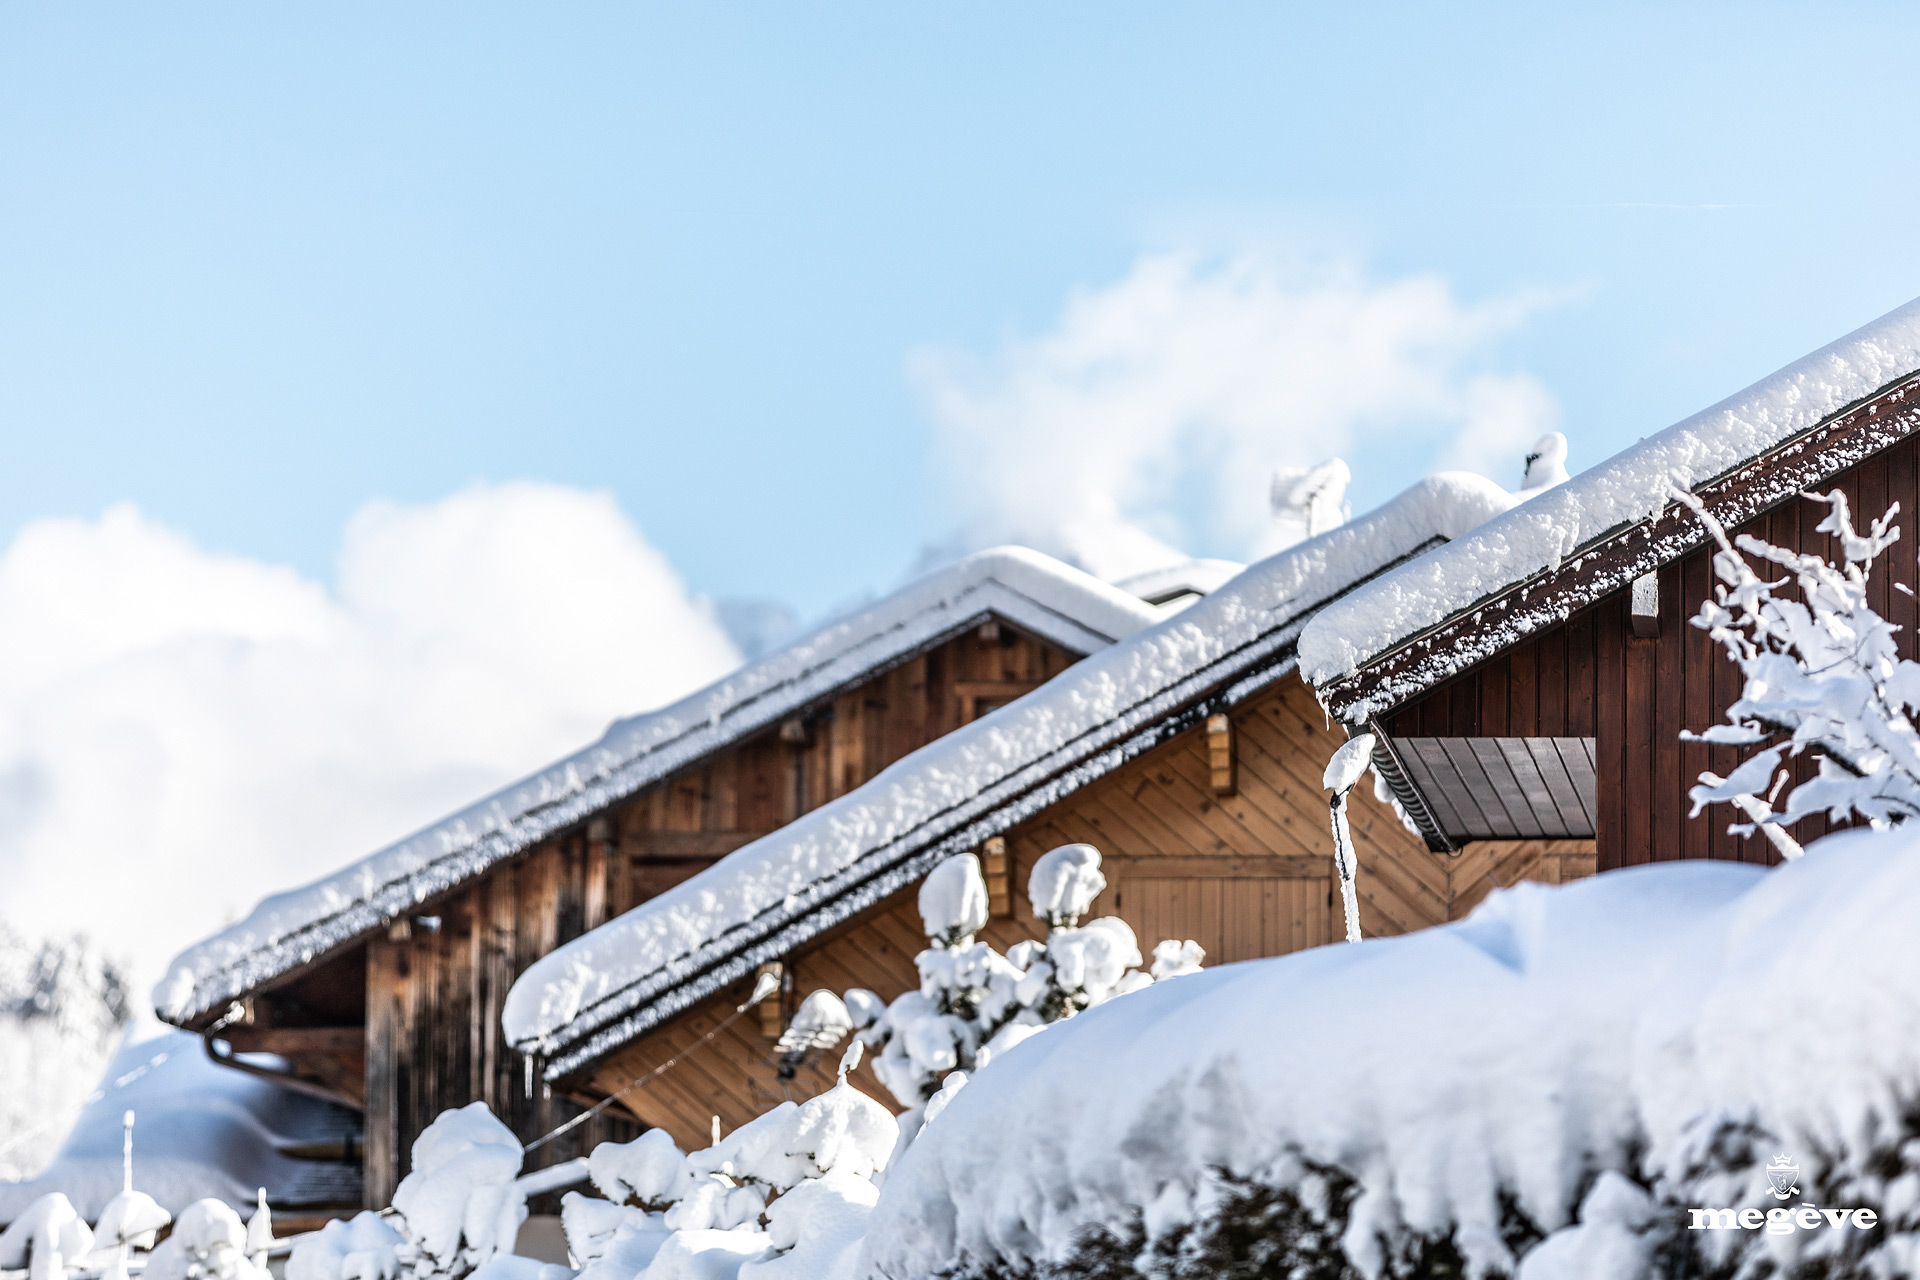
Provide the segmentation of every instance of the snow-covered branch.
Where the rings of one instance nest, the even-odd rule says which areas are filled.
[[[1747,820],[1730,828],[1743,835],[1761,832],[1790,860],[1801,850],[1784,828],[1804,817],[1824,812],[1837,822],[1860,817],[1879,828],[1920,813],[1920,739],[1912,716],[1920,701],[1920,665],[1898,657],[1894,628],[1869,605],[1867,589],[1878,558],[1899,538],[1896,503],[1863,534],[1855,529],[1843,492],[1805,495],[1830,509],[1816,529],[1839,540],[1841,561],[1779,547],[1750,535],[1731,536],[1692,494],[1676,489],[1676,497],[1694,511],[1719,548],[1713,560],[1717,585],[1692,622],[1721,646],[1746,677],[1741,697],[1728,709],[1727,722],[1684,739],[1718,745],[1763,747],[1726,777],[1706,771],[1690,793],[1696,814],[1709,803],[1731,802]],[[1787,789],[1783,807],[1775,807],[1791,776],[1784,759],[1808,751],[1819,759],[1818,777]],[[1749,559],[1785,571],[1779,578],[1764,577]]]

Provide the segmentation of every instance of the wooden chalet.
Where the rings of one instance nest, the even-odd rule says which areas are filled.
[[[592,747],[314,885],[264,901],[247,920],[181,954],[154,995],[162,1018],[203,1035],[219,1060],[348,1105],[364,1114],[365,1202],[382,1207],[407,1169],[412,1140],[442,1110],[482,1099],[526,1141],[578,1114],[574,1101],[551,1094],[501,1038],[501,1007],[512,981],[557,947],[646,902],[746,844],[862,786],[886,765],[992,711],[1162,615],[1145,602],[1038,553],[1005,548],[971,557],[781,649],[671,707],[617,723]],[[541,1149],[529,1168],[581,1155],[596,1142],[637,1132],[630,1117],[602,1115]],[[279,1055],[284,1071],[232,1056],[251,1051]]]
[[[1452,855],[1483,839],[1594,840],[1599,869],[1689,857],[1772,862],[1767,841],[1730,836],[1726,805],[1690,817],[1687,793],[1703,770],[1729,774],[1742,757],[1738,749],[1682,742],[1679,733],[1719,723],[1743,686],[1741,673],[1690,619],[1712,591],[1711,547],[1699,519],[1668,496],[1670,478],[1686,484],[1727,527],[1792,549],[1837,557],[1834,540],[1815,529],[1828,509],[1799,495],[1842,489],[1862,526],[1897,501],[1903,513],[1920,513],[1920,304],[1910,304],[1712,408],[1644,441],[1343,601],[1317,618],[1301,641],[1302,661],[1330,712],[1350,729],[1378,734],[1374,761],[1433,850]],[[1914,551],[1904,542],[1883,559],[1871,602],[1899,627],[1902,650],[1912,655],[1917,623]],[[1815,816],[1794,830],[1803,843],[1826,832],[1827,819]]]
[[[1257,564],[1169,620],[1097,654],[1015,703],[898,762],[852,793],[740,851],[693,880],[564,947],[523,975],[507,1002],[506,1030],[556,1092],[585,1101],[614,1097],[618,1109],[686,1144],[705,1145],[712,1116],[734,1128],[786,1097],[804,1097],[832,1084],[833,1058],[783,1066],[773,1040],[800,1000],[815,989],[869,988],[888,1000],[918,984],[913,957],[925,947],[913,889],[939,860],[969,850],[983,857],[994,913],[982,936],[1001,948],[1044,933],[1022,891],[1033,860],[1062,843],[1085,840],[1102,850],[1108,887],[1093,911],[1123,917],[1147,947],[1162,937],[1197,939],[1213,964],[1290,952],[1340,936],[1323,768],[1342,739],[1296,672],[1294,646],[1303,626],[1333,598],[1505,510],[1514,499],[1478,476],[1429,480],[1378,511]],[[1366,794],[1355,798],[1353,824],[1367,890],[1362,919],[1370,934],[1398,933],[1459,917],[1518,864],[1537,877],[1591,868],[1592,842],[1479,842],[1466,860],[1432,853],[1387,805]],[[762,967],[779,965],[779,992],[740,1017]]]

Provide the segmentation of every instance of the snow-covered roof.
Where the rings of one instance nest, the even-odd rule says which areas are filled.
[[[328,952],[689,764],[993,616],[1078,654],[1094,652],[1163,616],[1135,596],[1039,552],[1008,546],[975,554],[828,624],[666,708],[617,721],[591,746],[313,884],[264,899],[247,918],[176,956],[152,996],[157,1013],[185,1025],[264,983]]]
[[[190,1203],[208,1196],[250,1208],[257,1188],[266,1187],[272,1209],[355,1206],[363,1196],[358,1161],[345,1158],[360,1138],[359,1118],[346,1109],[209,1061],[199,1037],[144,1019],[132,1024],[104,1073],[98,1095],[84,1107],[53,1161],[34,1178],[0,1183],[0,1226],[10,1222],[33,1201],[50,1192],[63,1192],[83,1218],[93,1222],[109,1198],[122,1189],[122,1117],[135,1111],[134,1185],[176,1216]],[[336,1148],[341,1157],[329,1160],[306,1158]]]
[[[1195,598],[1209,594],[1243,571],[1246,566],[1237,562],[1206,558],[1197,558],[1119,579],[1116,586],[1156,606],[1183,607]]]
[[[1292,670],[1291,647],[1304,621],[1332,598],[1439,539],[1456,537],[1509,507],[1512,496],[1480,476],[1452,472],[1424,480],[1372,513],[1262,561],[1180,613],[1077,664],[1026,696],[898,761],[862,787],[733,853],[696,876],[537,961],[514,985],[505,1004],[503,1025],[517,1047],[545,1055],[550,1080],[630,1039],[815,934],[905,886],[953,852],[972,847],[1109,769]]]
[[[1658,519],[1670,503],[1670,482],[1698,491],[1798,441],[1842,412],[1920,371],[1920,300],[1916,300],[1558,485],[1538,493],[1478,530],[1397,569],[1326,609],[1305,630],[1298,645],[1302,673],[1324,694],[1363,668],[1442,626],[1485,609],[1471,635],[1448,635],[1436,651],[1377,689],[1330,694],[1336,713],[1352,723],[1367,719],[1564,616],[1568,607],[1618,588],[1634,577],[1690,550],[1702,537],[1696,521],[1678,521],[1678,536],[1661,538],[1630,566],[1623,562],[1581,598],[1558,600],[1549,607],[1523,602],[1526,589],[1546,575],[1597,567],[1580,563],[1593,549]],[[1772,502],[1855,463],[1899,437],[1887,430],[1857,432],[1840,448],[1823,444],[1761,498]]]

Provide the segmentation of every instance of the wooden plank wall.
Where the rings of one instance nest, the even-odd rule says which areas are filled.
[[[524,1062],[501,1037],[500,1014],[506,992],[521,972],[557,946],[691,876],[726,853],[861,784],[888,764],[958,726],[986,704],[1039,685],[1076,660],[1075,655],[1005,624],[957,636],[814,709],[797,743],[772,728],[648,788],[586,828],[573,830],[423,908],[404,928],[365,947],[367,1052],[366,1193],[370,1206],[384,1206],[409,1167],[412,1141],[442,1110],[482,1099],[525,1141],[577,1114],[578,1104],[529,1082]],[[574,1158],[598,1142],[636,1133],[632,1120],[615,1110],[544,1146],[529,1168]],[[763,1090],[754,1101],[778,1101]]]
[[[367,945],[368,1022],[366,1194],[369,1205],[385,1205],[410,1166],[411,1142],[443,1110],[481,1099],[525,1142],[579,1113],[576,1103],[553,1096],[526,1075],[522,1061],[500,1035],[498,1013],[514,977],[555,946],[603,922],[606,873],[607,840],[598,830],[592,839],[584,832],[542,846],[511,866],[499,869]],[[583,1155],[600,1141],[630,1139],[638,1130],[625,1116],[601,1115],[538,1150],[528,1161],[529,1170]]]
[[[1077,660],[1068,652],[1000,622],[985,637],[977,630],[952,639],[838,696],[804,720],[805,742],[793,744],[772,731],[696,764],[642,793],[617,813],[624,875],[608,888],[616,915],[690,876],[732,850],[861,785],[887,765],[956,729],[984,704],[1037,687]]]
[[[1742,687],[1740,672],[1690,621],[1713,587],[1710,552],[1703,548],[1660,571],[1660,634],[1647,640],[1632,636],[1627,589],[1426,694],[1383,720],[1389,733],[1434,736],[1593,736],[1597,738],[1598,864],[1602,869],[1684,858],[1770,863],[1776,860],[1764,838],[1742,839],[1725,830],[1736,819],[1727,806],[1715,806],[1692,819],[1686,794],[1703,770],[1729,774],[1745,754],[1737,749],[1680,742],[1679,732],[1718,724]],[[1920,439],[1909,438],[1838,478],[1861,528],[1896,501],[1908,535],[1883,558],[1869,597],[1877,611],[1898,626],[1901,654],[1912,658],[1920,613],[1913,597],[1893,587],[1917,585],[1911,527],[1920,509]],[[1826,516],[1826,506],[1796,498],[1756,517],[1738,530],[1791,549],[1836,557],[1836,542],[1814,528]],[[1827,819],[1815,816],[1798,824],[1794,835],[1804,843],[1828,832]],[[1798,776],[1813,776],[1814,763],[1803,758]]]
[[[1331,876],[1331,835],[1320,775],[1339,742],[1309,689],[1291,676],[1233,713],[1237,794],[1214,794],[1206,733],[1198,727],[1127,764],[1007,833],[1015,894],[1013,916],[992,921],[982,935],[1000,948],[1046,933],[1026,902],[1024,888],[1034,860],[1060,844],[1084,841],[1100,848],[1109,885],[1093,909],[1128,920],[1146,952],[1163,937],[1194,938],[1207,948],[1209,965],[1285,953],[1341,937],[1340,911]],[[595,1096],[615,1092],[669,1060],[676,1065],[623,1100],[637,1119],[669,1130],[678,1142],[704,1145],[714,1114],[730,1130],[787,1096],[802,1100],[831,1085],[837,1053],[826,1054],[785,1083],[778,1081],[771,1040],[760,1036],[751,1017],[736,1019],[707,1041],[751,988],[744,982],[596,1064],[583,1084]],[[1362,925],[1368,936],[1401,933],[1461,916],[1496,885],[1534,878],[1554,882],[1592,871],[1592,842],[1537,842],[1474,846],[1457,858],[1431,854],[1366,787],[1354,795],[1351,823],[1359,852]],[[925,945],[911,889],[814,941],[792,958],[795,1000],[818,988],[867,987],[889,1000],[918,983],[912,959]],[[876,1097],[888,1097],[863,1065],[857,1082]]]

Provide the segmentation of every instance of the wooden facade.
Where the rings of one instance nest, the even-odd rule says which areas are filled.
[[[1743,686],[1742,674],[1691,620],[1712,590],[1711,547],[1701,547],[1657,570],[1658,612],[1654,635],[1635,635],[1630,588],[1622,589],[1377,719],[1390,736],[1494,736],[1591,737],[1596,743],[1598,865],[1601,869],[1675,859],[1716,859],[1769,863],[1777,859],[1765,839],[1729,835],[1730,806],[1716,805],[1691,818],[1687,792],[1704,769],[1726,776],[1744,756],[1738,748],[1682,742],[1679,733],[1720,723]],[[1817,487],[1844,491],[1861,526],[1897,502],[1903,513],[1920,513],[1920,437],[1907,436]],[[1897,628],[1902,656],[1913,657],[1920,613],[1914,598],[1916,559],[1911,540],[1904,540],[1883,557],[1870,588],[1870,603]],[[1837,540],[1816,530],[1829,508],[1796,496],[1752,517],[1737,530],[1799,552],[1838,558]],[[1828,832],[1827,818],[1805,818],[1792,832],[1803,843]],[[1802,778],[1812,776],[1816,762],[1805,756],[1796,764]]]
[[[551,950],[691,876],[727,853],[860,785],[888,764],[1059,673],[1078,656],[1003,622],[991,621],[885,669],[777,726],[711,754],[593,818],[429,902],[383,932],[253,994],[247,1022],[221,1031],[237,1051],[271,1051],[287,1058],[298,1075],[331,1095],[365,1107],[365,1197],[370,1206],[384,1206],[407,1167],[413,1140],[440,1111],[482,1099],[525,1141],[578,1114],[578,1102],[550,1092],[501,1035],[500,1009],[514,979]],[[600,1142],[637,1133],[633,1120],[614,1111],[582,1125],[529,1158],[530,1169],[571,1158]]]
[[[1341,910],[1333,880],[1327,801],[1319,777],[1341,739],[1306,686],[1290,675],[1230,712],[1231,785],[1220,794],[1219,727],[1200,724],[1141,755],[1011,829],[1006,837],[1012,884],[1011,913],[991,920],[980,936],[999,948],[1046,934],[1025,900],[1026,877],[1038,856],[1066,842],[1088,842],[1101,849],[1108,886],[1092,910],[1126,919],[1146,950],[1163,937],[1192,938],[1207,948],[1209,965],[1292,952],[1340,937]],[[781,1080],[777,1051],[751,1018],[731,1017],[752,986],[744,981],[594,1063],[567,1082],[584,1099],[620,1094],[620,1105],[637,1121],[667,1129],[683,1145],[705,1145],[713,1115],[731,1130],[785,1098],[806,1098],[831,1085],[837,1054],[827,1054]],[[1361,924],[1369,936],[1398,934],[1461,917],[1493,888],[1523,879],[1556,882],[1593,871],[1592,842],[1488,842],[1454,855],[1433,853],[1364,787],[1352,803],[1352,829],[1360,855]],[[918,984],[913,957],[926,946],[913,890],[906,890],[815,939],[786,961],[793,978],[787,1009],[812,990],[866,987],[888,1000]],[[889,1096],[863,1065],[860,1085],[877,1098]],[[671,1067],[635,1089],[628,1086],[671,1061]]]

